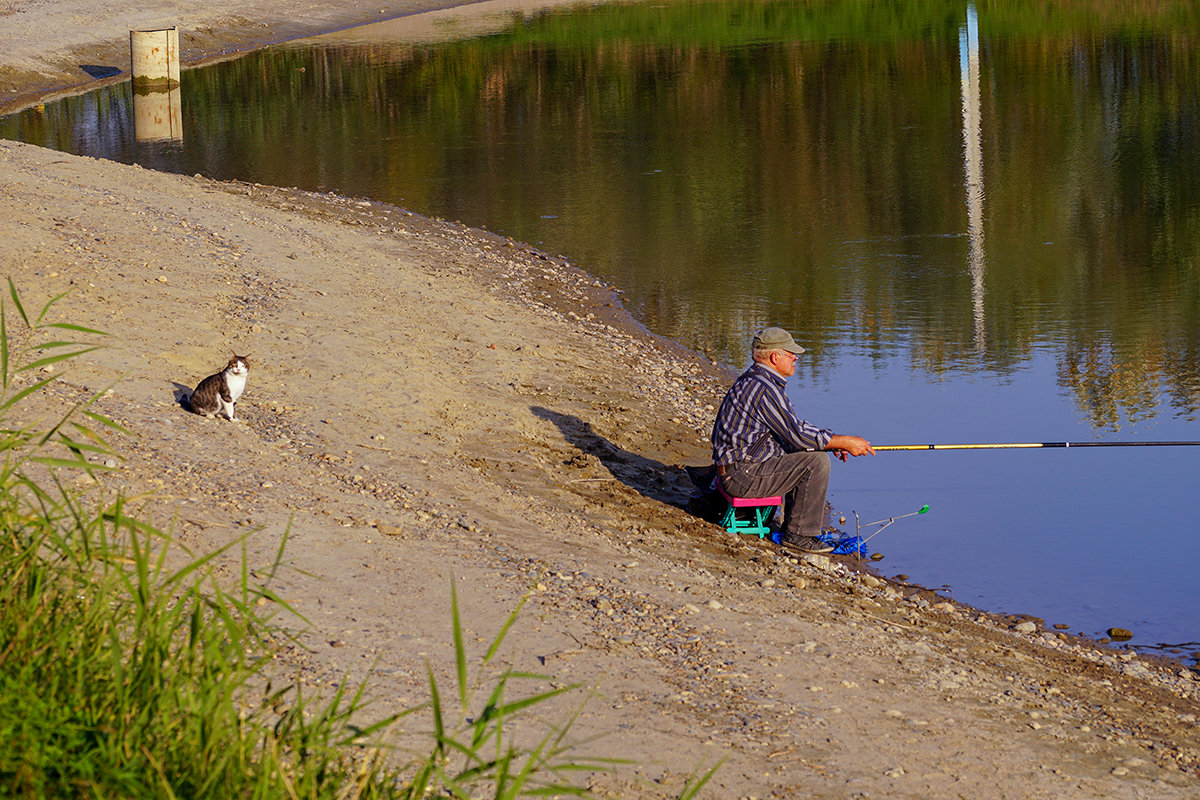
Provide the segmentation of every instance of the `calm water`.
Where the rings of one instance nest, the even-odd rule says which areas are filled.
[[[791,388],[800,413],[821,424],[883,444],[943,442],[1200,440],[1200,13],[1189,3],[1161,2],[1118,14],[1102,2],[1072,15],[1030,0],[974,10],[958,2],[853,3],[679,2],[492,17],[488,34],[443,44],[399,21],[275,48],[184,75],[182,95],[171,100],[182,139],[138,142],[133,121],[149,102],[119,85],[0,121],[0,136],[173,171],[365,196],[495,230],[566,255],[621,287],[630,310],[650,327],[740,368],[752,329],[782,324],[810,349]],[[1200,529],[1195,489],[1200,448],[1090,448],[1078,450],[888,453],[835,466],[831,500],[852,526],[931,506],[930,514],[898,521],[870,543],[887,557],[879,566],[991,610],[1032,613],[1094,635],[1115,624],[1135,631],[1134,644],[1200,652]]]

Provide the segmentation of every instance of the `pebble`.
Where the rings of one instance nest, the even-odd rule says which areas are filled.
[[[1021,633],[1033,633],[1037,631],[1037,624],[1031,621],[1027,620],[1014,626],[1014,630]]]
[[[723,607],[721,603],[714,599],[710,599],[706,604],[707,607],[713,610],[718,610]]]

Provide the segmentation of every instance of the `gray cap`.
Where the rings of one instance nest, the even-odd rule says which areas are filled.
[[[757,332],[754,338],[752,348],[754,350],[783,350],[797,355],[806,352],[804,348],[800,347],[794,340],[790,333],[780,327],[768,327]]]

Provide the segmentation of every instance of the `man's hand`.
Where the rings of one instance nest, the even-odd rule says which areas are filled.
[[[841,460],[845,462],[848,456],[874,455],[875,451],[867,440],[857,436],[841,435],[835,435],[830,438],[826,450],[833,452]]]

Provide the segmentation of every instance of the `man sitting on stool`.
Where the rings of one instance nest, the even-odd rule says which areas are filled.
[[[774,326],[758,331],[752,345],[753,364],[734,382],[721,403],[712,432],[713,455],[719,483],[727,494],[736,497],[757,497],[784,496],[784,520],[780,544],[788,549],[809,553],[828,553],[834,548],[819,541],[830,469],[829,450],[845,461],[847,456],[875,455],[868,441],[858,436],[838,435],[798,418],[784,390],[787,378],[794,374],[797,356],[805,352],[787,331]]]

